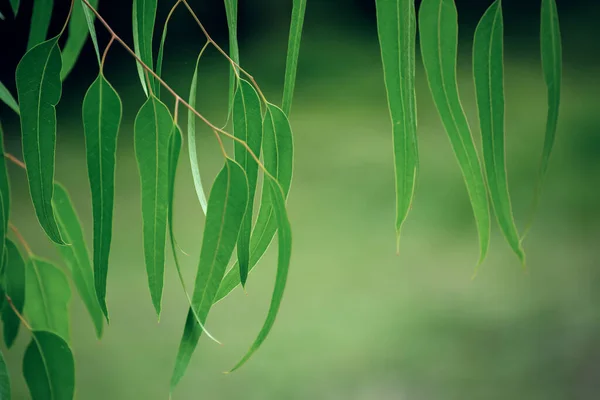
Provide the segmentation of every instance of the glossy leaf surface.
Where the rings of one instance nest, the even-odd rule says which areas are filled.
[[[290,114],[294,90],[295,88],[296,77],[302,32],[306,7],[306,0],[294,0],[293,4],[289,36],[286,63],[284,89],[282,105],[282,109],[286,115]]]

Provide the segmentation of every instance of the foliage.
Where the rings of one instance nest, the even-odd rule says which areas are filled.
[[[277,234],[278,256],[275,283],[266,319],[253,344],[231,371],[241,367],[263,343],[273,326],[284,295],[291,258],[292,231],[285,206],[292,182],[294,151],[292,130],[289,120],[297,70],[306,0],[293,0],[281,109],[267,99],[254,79],[241,65],[237,38],[238,0],[224,0],[229,34],[229,52],[225,52],[208,34],[187,0],[175,0],[163,28],[157,58],[153,54],[157,0],[133,0],[132,11],[133,49],[129,47],[99,14],[97,0],[72,0],[70,14],[59,33],[47,40],[54,1],[35,0],[27,49],[15,71],[18,102],[1,82],[0,99],[20,117],[24,163],[1,148],[4,158],[25,169],[36,218],[64,261],[66,270],[36,256],[17,228],[10,223],[10,191],[5,162],[0,163],[0,282],[4,342],[11,348],[22,324],[32,337],[23,357],[23,374],[33,399],[72,399],[75,391],[75,361],[70,347],[69,306],[71,298],[70,279],[82,299],[100,339],[108,322],[107,281],[112,233],[117,142],[122,116],[121,98],[102,73],[107,54],[116,41],[136,62],[140,83],[147,98],[135,117],[134,132],[135,152],[141,184],[142,237],[150,297],[158,317],[161,311],[167,236],[189,307],[171,381],[171,392],[184,375],[202,332],[214,340],[205,327],[211,307],[247,280]],[[474,35],[473,71],[483,151],[483,166],[458,92],[456,69],[457,59],[458,13],[453,0],[423,0],[418,11],[420,50],[431,94],[461,169],[479,232],[480,264],[488,251],[491,222],[488,195],[502,233],[524,265],[523,237],[515,226],[506,175],[504,117],[503,25],[501,0],[495,0],[482,17]],[[415,193],[419,167],[415,78],[417,14],[414,0],[376,0],[378,34],[392,127],[396,196],[396,231],[398,244],[402,226],[410,211]],[[93,245],[91,258],[79,218],[66,189],[54,179],[57,122],[55,109],[62,95],[62,83],[72,70],[89,35],[99,61],[99,75],[89,88],[81,105],[93,220]],[[179,264],[175,225],[173,218],[175,183],[183,138],[178,119],[181,106],[187,109],[188,154],[196,193],[206,218],[193,294],[188,293]],[[556,0],[541,0],[541,61],[548,91],[548,112],[546,136],[534,198],[535,209],[556,135],[560,98],[562,52]],[[188,102],[171,88],[161,77],[169,23],[176,7],[184,7],[198,25],[206,41],[200,51],[191,78]],[[197,82],[202,54],[212,46],[230,63],[228,118],[224,128],[219,128],[196,109]],[[224,166],[213,182],[207,201],[196,152],[196,122],[198,118],[214,132],[224,157]],[[0,352],[0,398],[10,398],[10,381],[4,358]],[[96,27],[107,30],[111,37],[101,54]],[[233,159],[226,151],[222,138],[234,140]],[[10,0],[12,11],[16,16],[21,2]],[[175,98],[172,110],[165,103],[164,96]],[[66,31],[69,35],[62,50],[59,40]],[[237,261],[227,269],[235,249]],[[254,217],[255,200],[259,201],[258,214]],[[20,243],[24,257],[12,238]]]

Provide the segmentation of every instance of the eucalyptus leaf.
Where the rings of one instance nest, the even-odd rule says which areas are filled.
[[[266,182],[271,194],[271,199],[277,225],[279,253],[278,254],[278,263],[274,289],[270,305],[266,319],[256,339],[248,351],[240,361],[232,368],[231,372],[241,367],[263,343],[273,326],[282,301],[287,279],[291,257],[292,239],[291,229],[287,214],[285,202],[285,196],[281,188],[277,182],[267,177]]]
[[[25,312],[31,326],[35,330],[46,330],[55,333],[68,342],[70,337],[69,316],[68,306],[70,301],[71,295],[69,283],[64,273],[57,267],[49,262],[36,257],[31,257],[26,264],[26,290]]]
[[[234,98],[233,109],[233,132],[236,137],[246,143],[254,154],[259,158],[262,141],[262,120],[260,100],[256,91],[250,83],[241,79]],[[250,253],[250,241],[253,218],[254,199],[257,185],[258,171],[258,165],[256,161],[242,144],[236,141],[234,145],[235,160],[242,166],[247,176],[249,189],[248,202],[237,243],[237,252],[240,274],[241,286],[245,285],[248,273]]]
[[[454,0],[423,0],[420,7],[419,16],[420,41],[422,58],[431,93],[463,175],[473,210],[479,234],[480,250],[479,264],[484,260],[489,246],[490,234],[490,215],[485,184],[478,156],[468,122],[459,97],[456,74],[458,33],[457,12]]]
[[[157,0],[134,0],[133,5],[132,20],[134,45],[135,53],[141,60],[145,64],[153,70],[153,60],[152,45],[157,6]],[[146,74],[141,64],[136,63],[138,72],[144,92],[148,95],[148,90],[146,82]],[[157,86],[154,77],[148,74],[148,79],[150,83],[150,89],[157,94]]]
[[[521,261],[525,263],[525,257],[514,221],[508,187],[505,157],[505,129],[504,125],[505,111],[503,65],[503,21],[501,3],[497,0],[486,11],[476,28],[473,46],[473,67],[476,96],[482,137],[483,157],[488,186],[491,200],[499,225],[506,239]]]
[[[281,109],[269,102],[263,124],[263,135],[262,150],[265,168],[279,183],[286,197],[289,192],[291,184],[293,167],[293,140],[291,128],[287,117]],[[270,190],[267,185],[263,185],[261,200],[259,211],[251,237],[250,246],[249,272],[255,267],[268,248],[277,230],[277,225],[272,202]],[[239,264],[236,263],[233,268],[229,270],[222,281],[214,302],[218,302],[225,297],[240,284]]]
[[[180,270],[177,254],[177,247],[174,231],[173,211],[174,209],[175,183],[178,163],[182,145],[182,135],[178,125],[174,123],[169,142],[169,168],[168,191],[168,226],[171,246],[177,269]]]
[[[97,337],[101,338],[103,330],[103,314],[97,299],[94,287],[94,277],[89,255],[80,221],[66,189],[61,184],[56,184],[54,202],[62,236],[71,244],[67,246],[56,245],[70,272],[76,287],[87,309],[94,324]]]
[[[4,274],[4,279],[5,293],[11,300],[15,308],[19,313],[23,312],[25,301],[25,292],[26,288],[25,275],[25,263],[16,245],[10,240],[6,238],[7,261]],[[3,333],[5,344],[8,349],[12,346],[18,334],[19,328],[21,321],[9,304],[5,303],[2,309]]]
[[[67,343],[60,337],[51,332],[36,330],[32,332],[32,339],[25,352],[23,363],[23,372],[32,400],[70,400],[74,398],[75,384],[75,369],[73,355]]]
[[[74,0],[73,7],[69,22],[68,33],[68,38],[62,51],[63,63],[61,73],[61,80],[64,80],[71,71],[75,64],[88,37],[88,33],[91,32],[93,43],[99,63],[100,63],[100,54],[94,27],[93,23],[94,17],[92,13],[91,18],[91,25],[88,21],[88,17],[84,11],[87,6],[80,0]],[[98,4],[98,0],[87,0],[96,10]]]
[[[239,47],[237,35],[238,2],[238,0],[224,0],[229,36],[229,56],[238,66],[240,62],[239,55]],[[228,116],[232,111],[237,80],[236,77],[236,69],[238,74],[240,70],[231,66],[229,82],[229,91],[228,112]]]
[[[64,244],[59,232],[52,206],[53,186],[55,163],[56,125],[56,112],[55,107],[60,99],[62,90],[60,78],[61,64],[61,56],[57,44],[58,36],[34,47],[25,54],[18,65],[16,71],[16,82],[20,108],[23,154],[31,196],[37,217],[42,227],[50,239],[59,244]]]
[[[33,3],[33,10],[31,19],[29,36],[27,46],[27,50],[29,51],[35,46],[45,41],[47,36],[53,10],[53,0],[35,0]]]
[[[401,230],[411,208],[415,190],[418,166],[417,123],[415,85],[415,48],[416,22],[414,0],[376,0],[378,32],[382,58],[385,84],[392,123],[394,163],[396,194],[396,237],[398,252]]]
[[[141,108],[136,117],[134,127],[134,141],[136,158],[140,175],[141,184],[144,251],[150,292],[154,306],[158,316],[160,315],[164,276],[165,251],[169,196],[169,145],[173,124],[173,119],[168,108],[152,94]]]
[[[223,168],[217,176],[210,193],[198,268],[192,300],[192,308],[204,325],[207,317],[231,256],[236,243],[247,204],[248,194],[247,179],[241,166],[231,159],[227,159]],[[187,316],[183,335],[178,352],[174,371],[171,380],[171,392],[183,376],[202,332],[201,326],[196,322],[196,318],[190,309]]]
[[[17,16],[19,7],[20,5],[20,0],[10,0],[11,7],[13,11],[15,17]]]
[[[106,293],[108,266],[112,234],[112,227],[114,203],[117,138],[122,115],[122,105],[118,94],[101,73],[87,91],[82,108],[82,115],[85,138],[87,166],[92,198],[92,211],[94,224],[93,255],[95,290],[98,302],[108,322],[108,312],[106,304]]]
[[[10,212],[10,207],[11,201],[9,179],[6,164],[4,145],[4,132],[0,123],[0,157],[1,155],[0,164],[0,261],[6,260],[6,248],[4,239],[8,232],[8,228]]]
[[[10,107],[18,116],[20,113],[19,107],[16,101],[13,96],[10,92],[1,81],[0,84],[0,100]]]
[[[301,39],[305,13],[306,5],[306,0],[293,0],[293,4],[287,52],[286,63],[285,77],[283,95],[282,108],[286,116],[290,114],[295,85]]]
[[[11,385],[9,372],[5,361],[4,356],[0,350],[0,399],[5,400],[11,400]]]

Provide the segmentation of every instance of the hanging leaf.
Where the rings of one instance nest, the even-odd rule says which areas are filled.
[[[11,400],[11,385],[10,378],[7,366],[2,352],[0,352],[0,399],[5,400]]]
[[[135,120],[134,129],[134,136],[135,152],[141,180],[144,250],[149,286],[153,304],[158,316],[160,316],[161,304],[164,276],[165,249],[168,212],[169,190],[169,145],[173,124],[173,119],[167,107],[154,96],[150,96],[141,108]]]
[[[58,36],[39,45],[28,51],[17,66],[16,75],[17,92],[21,109],[20,119],[21,123],[23,152],[31,196],[37,217],[42,227],[50,239],[59,244],[65,244],[60,235],[52,207],[53,186],[55,162],[56,124],[56,114],[55,107],[60,100],[62,88],[60,79],[61,57],[57,44]]]
[[[152,40],[153,39],[157,5],[157,0],[134,0],[132,16],[133,36],[135,53],[141,60],[145,64],[153,70]],[[137,68],[138,72],[144,92],[148,95],[148,89],[146,85],[146,75],[141,64],[137,62]],[[150,81],[151,89],[154,93],[157,93],[157,86],[153,76],[148,75],[148,80]]]
[[[416,28],[414,0],[376,0],[378,30],[384,73],[384,77],[393,129],[393,140],[394,162],[396,193],[396,228],[397,248],[398,252],[401,228],[409,213],[414,195],[418,166],[417,125],[415,87],[415,44]]]
[[[94,243],[93,250],[95,288],[97,300],[108,322],[108,312],[106,304],[106,292],[108,265],[112,235],[112,224],[113,216],[117,137],[122,114],[122,105],[118,94],[101,73],[89,88],[83,101],[82,114],[85,137],[87,165],[92,197],[92,206],[94,225]]]
[[[456,73],[458,32],[457,11],[453,0],[423,0],[419,12],[419,18],[421,53],[431,93],[445,129],[448,135],[462,172],[470,199],[479,233],[480,251],[479,264],[484,260],[489,246],[490,230],[490,219],[486,189],[478,156],[468,122],[461,103],[458,90]]]
[[[500,227],[505,237],[513,250],[524,264],[525,257],[514,221],[508,187],[505,158],[504,112],[505,112],[503,66],[503,21],[500,1],[495,1],[485,13],[476,28],[473,47],[473,66],[476,95],[482,137],[483,157],[491,201]]]
[[[27,314],[31,327],[35,330],[45,330],[53,332],[62,337],[64,340],[69,341],[69,318],[68,306],[71,296],[69,284],[65,274],[58,268],[52,264],[46,261],[36,257],[31,257],[26,264],[26,290],[25,313]]]
[[[8,239],[6,239],[7,259],[4,275],[6,296],[8,296],[19,313],[23,312],[25,301],[25,263],[16,245]],[[2,309],[3,332],[4,340],[7,348],[11,347],[18,334],[20,324],[20,320],[8,303],[5,303]]]
[[[225,165],[216,178],[210,194],[206,221],[203,236],[198,270],[192,300],[192,307],[204,324],[236,243],[246,208],[248,195],[247,179],[241,166],[231,159],[227,159]],[[203,329],[197,323],[193,313],[189,311],[186,321],[183,335],[179,348],[175,367],[171,381],[171,392],[184,374]]]
[[[53,0],[35,0],[33,3],[33,10],[31,20],[29,36],[27,46],[27,50],[29,51],[35,46],[45,41],[46,39],[51,19],[53,8]]]
[[[1,155],[0,164],[0,261],[6,260],[6,253],[5,238],[8,232],[8,228],[10,209],[10,192],[9,179],[7,171],[4,147],[4,132],[0,123],[0,157]]]
[[[66,190],[62,185],[56,183],[54,202],[62,235],[71,245],[65,246],[56,245],[70,272],[76,287],[87,309],[94,324],[97,337],[101,338],[103,330],[103,314],[98,302],[94,287],[94,277],[88,251],[79,219],[77,215],[76,211]]]
[[[287,53],[286,62],[285,78],[283,94],[282,108],[285,114],[289,116],[292,102],[295,85],[299,54],[306,4],[306,0],[294,0],[293,3]]]
[[[263,140],[262,144],[264,165],[271,175],[277,179],[286,197],[291,185],[293,165],[293,140],[291,128],[288,119],[281,109],[274,105],[269,103],[263,124]],[[260,208],[250,240],[250,250],[249,271],[251,271],[267,250],[277,230],[277,226],[269,186],[263,185]],[[222,281],[215,299],[215,303],[225,297],[236,287],[240,284],[239,264],[236,263],[233,268],[229,270]]]
[[[88,7],[80,0],[75,0],[69,22],[69,34],[65,45],[62,51],[63,63],[61,73],[61,80],[64,80],[71,71],[75,64],[88,37],[88,32],[91,32],[92,39],[93,43],[99,63],[100,63],[100,54],[94,27],[93,23],[94,19],[94,15],[87,9],[90,18],[88,21],[88,16],[84,10]],[[96,9],[98,4],[98,0],[88,0],[91,5]]]
[[[234,97],[233,112],[233,131],[235,136],[245,142],[256,156],[260,156],[262,137],[262,120],[260,100],[253,86],[248,82],[242,79]],[[249,192],[246,213],[243,220],[237,243],[237,252],[241,284],[245,285],[248,272],[250,253],[250,239],[252,226],[254,201],[257,183],[258,171],[258,165],[256,161],[242,144],[235,142],[234,149],[235,159],[243,168],[247,176]]]
[[[274,212],[277,223],[279,253],[278,256],[278,264],[275,282],[275,286],[266,320],[256,339],[244,357],[232,368],[231,372],[241,367],[262,344],[268,335],[275,321],[283,296],[286,284],[291,256],[292,238],[290,224],[287,215],[285,203],[285,196],[277,182],[267,177],[266,183],[269,188]]]
[[[23,373],[33,400],[69,400],[73,399],[75,387],[75,372],[73,355],[68,345],[63,339],[51,332],[37,330],[32,332],[32,339],[25,352],[23,363]]]
[[[198,164],[196,142],[196,115],[190,110],[188,110],[187,122],[188,136],[188,150],[192,174],[195,190],[203,212],[206,214],[207,204],[206,197],[202,183]],[[190,91],[189,104],[194,110],[196,106],[196,101],[197,79],[199,63],[204,50],[204,48],[200,53],[197,59],[191,84]]]
[[[17,15],[20,3],[20,0],[10,0],[10,2],[15,18]]]
[[[1,81],[0,84],[0,100],[10,107],[18,116],[20,113],[19,107],[16,101],[10,92]]]
[[[238,0],[224,0],[228,27],[229,39],[229,56],[238,66],[240,62],[239,57],[239,47],[237,35]],[[233,107],[234,95],[236,88],[236,69],[239,74],[238,68],[234,69],[232,65],[230,70],[229,87],[228,116],[231,112]]]

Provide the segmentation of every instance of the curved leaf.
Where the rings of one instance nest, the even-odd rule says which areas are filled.
[[[4,240],[8,232],[8,227],[10,212],[10,202],[11,204],[9,179],[6,164],[4,148],[4,134],[1,124],[0,127],[0,155],[2,158],[0,161],[0,262],[6,259],[6,248]]]
[[[456,7],[453,0],[423,0],[419,12],[420,41],[422,57],[431,93],[445,129],[448,135],[463,175],[473,210],[479,234],[480,250],[479,264],[484,260],[489,246],[490,234],[490,216],[485,184],[478,156],[468,122],[461,103],[458,90],[456,73],[458,28]]]
[[[93,257],[95,290],[98,302],[108,322],[108,312],[106,304],[106,293],[108,266],[112,234],[117,140],[119,127],[122,115],[122,105],[118,94],[101,73],[87,91],[82,108],[82,115],[85,138],[87,166],[92,198],[92,206],[94,226],[94,236]]]
[[[6,296],[10,297],[11,301],[19,313],[22,313],[25,302],[25,263],[16,245],[10,240],[6,238],[7,262],[4,274]],[[5,304],[2,310],[3,331],[4,341],[8,349],[11,347],[18,334],[19,328],[21,322],[9,304]]]
[[[293,140],[291,128],[288,119],[281,109],[274,105],[269,103],[263,124],[263,140],[262,144],[264,165],[268,172],[276,178],[287,198],[291,185],[293,166]],[[250,249],[249,272],[253,269],[267,250],[277,230],[277,226],[270,191],[267,185],[263,185],[261,200],[258,216],[250,239]],[[240,284],[239,264],[236,263],[233,268],[229,270],[222,281],[214,302],[218,302],[225,297]]]
[[[20,0],[10,0],[11,7],[13,11],[15,17],[17,16],[20,3]]]
[[[259,158],[262,141],[262,120],[260,100],[255,90],[251,84],[242,79],[235,94],[233,108],[233,132],[236,137],[246,142],[254,154]],[[250,240],[253,218],[254,199],[257,185],[258,171],[258,165],[254,158],[250,155],[244,146],[236,141],[234,145],[235,160],[242,166],[247,176],[249,189],[248,202],[237,243],[237,253],[242,287],[245,283],[247,278],[250,254]]]
[[[45,41],[47,36],[52,14],[54,0],[35,0],[33,3],[33,10],[31,20],[29,36],[27,46],[27,50],[29,51],[35,46]]]
[[[65,341],[69,341],[70,334],[68,305],[71,297],[71,293],[68,281],[64,273],[58,268],[52,264],[36,257],[31,257],[26,264],[26,290],[25,313],[27,314],[31,327],[35,330],[47,330],[53,332],[62,337]]]
[[[505,110],[504,93],[503,60],[503,21],[500,1],[497,0],[490,6],[481,19],[475,32],[473,48],[473,69],[477,103],[482,137],[483,157],[491,201],[500,227],[505,237],[513,250],[524,264],[525,257],[514,221],[508,187],[505,160],[505,148],[504,115]]]
[[[242,366],[262,344],[268,335],[275,321],[283,296],[287,280],[291,256],[292,238],[291,229],[286,210],[285,201],[285,197],[278,183],[267,177],[266,183],[269,188],[275,216],[277,222],[278,242],[279,249],[278,260],[278,264],[275,285],[268,313],[265,321],[255,341],[245,355],[231,370],[232,372]]]
[[[7,105],[18,115],[20,114],[19,106],[13,96],[10,92],[1,81],[0,84],[0,100],[4,102]]]
[[[17,90],[21,112],[20,116],[22,135],[23,155],[26,168],[30,191],[37,217],[42,227],[50,239],[59,244],[64,244],[59,232],[52,207],[53,185],[55,165],[56,115],[55,107],[60,99],[62,90],[60,78],[61,64],[61,56],[57,44],[58,36],[34,47],[28,51],[17,66],[16,75]]]
[[[23,363],[23,373],[33,400],[69,400],[73,399],[75,387],[75,372],[73,355],[67,343],[60,337],[50,332],[37,330],[33,332],[32,339],[25,352]]]
[[[295,85],[299,54],[306,4],[306,0],[294,0],[293,3],[290,28],[286,61],[285,80],[283,93],[282,108],[286,116],[290,114]]]
[[[62,256],[70,272],[76,287],[91,317],[95,327],[97,337],[101,338],[103,330],[103,314],[98,302],[94,288],[94,277],[88,251],[79,219],[74,207],[65,188],[61,184],[56,184],[54,202],[62,236],[71,244],[68,246],[55,245]]]
[[[173,124],[173,119],[167,107],[154,96],[150,96],[139,111],[136,117],[134,127],[134,139],[135,151],[141,182],[144,252],[148,277],[148,282],[153,304],[158,316],[160,316],[162,294],[164,279],[165,248],[168,213],[169,192],[169,145]]]
[[[0,399],[5,400],[11,400],[11,386],[10,377],[6,363],[2,352],[0,352]]]
[[[149,67],[153,69],[152,43],[156,16],[157,4],[157,0],[134,0],[133,5],[132,18],[133,34],[135,54]],[[146,82],[146,75],[141,64],[136,63],[139,76],[144,91],[148,96],[148,90]],[[151,89],[156,94],[157,85],[153,76],[148,75],[148,79],[150,83]]]
[[[239,66],[239,48],[237,34],[238,1],[239,0],[224,0],[229,36],[229,57]],[[234,95],[236,88],[236,73],[232,65],[230,70],[229,87],[228,116],[232,111],[234,99]]]
[[[415,85],[415,46],[416,26],[414,0],[376,0],[378,30],[384,73],[384,77],[393,129],[393,142],[396,197],[396,229],[397,249],[399,252],[399,243],[402,226],[410,210],[414,195],[418,168],[417,125]]]
[[[73,7],[69,22],[69,33],[68,38],[62,51],[63,63],[61,73],[61,80],[64,80],[71,71],[75,64],[88,37],[88,33],[91,33],[93,43],[99,63],[100,63],[100,55],[95,30],[93,23],[94,19],[94,15],[88,10],[81,0],[74,0]],[[96,9],[98,4],[98,0],[88,0],[91,5]]]
[[[246,208],[248,195],[247,179],[241,166],[231,159],[227,159],[225,165],[216,178],[210,193],[206,222],[204,229],[199,263],[192,300],[192,306],[204,325],[215,296],[236,243]],[[183,335],[179,348],[174,371],[171,380],[171,390],[173,390],[185,372],[202,331],[191,311],[189,311],[186,321]]]

